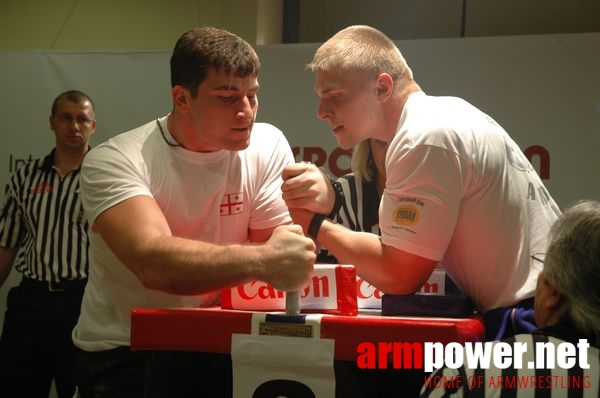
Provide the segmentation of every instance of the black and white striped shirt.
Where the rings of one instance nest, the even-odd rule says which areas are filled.
[[[553,354],[555,362],[558,345],[566,341],[560,338],[539,333],[517,335],[501,341],[514,347],[516,342],[528,350],[521,355],[522,360],[520,368],[515,368],[514,364],[504,369],[494,366],[492,361],[489,366],[477,366],[471,367],[464,365],[456,369],[445,367],[436,371],[427,379],[421,392],[421,398],[457,398],[461,397],[482,398],[600,398],[600,375],[599,348],[591,346],[587,348],[587,359],[588,369],[579,366],[578,355],[574,366],[570,368],[563,368],[554,363],[554,366],[539,366],[535,363],[538,354],[535,350],[540,350],[544,344],[551,343],[550,350]],[[544,363],[548,363],[548,349],[542,351]],[[499,341],[489,342],[495,346]],[[536,364],[532,369],[529,363]],[[570,342],[575,346],[576,342]]]
[[[0,246],[18,249],[13,266],[26,277],[41,281],[55,281],[88,278],[88,253],[89,245],[87,232],[88,224],[85,218],[79,192],[79,181],[80,169],[73,170],[62,178],[54,166],[55,149],[44,158],[31,161],[13,173],[7,185],[5,202],[0,215]]]
[[[342,225],[351,230],[379,234],[378,213],[380,200],[377,190],[375,181],[364,181],[356,176],[354,173],[349,173],[338,178],[337,180],[341,185],[344,196],[344,200],[341,207],[336,216],[337,223]],[[317,256],[317,262],[324,263],[338,263],[337,259],[328,253],[325,248],[321,248]]]
[[[380,200],[377,190],[375,181],[364,181],[356,176],[354,172],[340,177],[337,181],[341,184],[344,194],[344,201],[338,215],[338,223],[339,223],[354,231],[361,231],[379,234],[378,215]]]

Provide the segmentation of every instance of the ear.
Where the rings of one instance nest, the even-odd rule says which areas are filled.
[[[174,106],[178,111],[182,113],[186,113],[189,111],[191,99],[191,96],[189,92],[184,86],[177,85],[172,88],[172,97]]]
[[[382,73],[377,76],[376,81],[377,98],[384,101],[391,97],[394,87],[394,82],[391,76],[387,73]]]
[[[563,297],[559,290],[555,288],[552,284],[545,280],[544,281],[546,284],[547,295],[545,297],[544,305],[550,313],[554,313],[558,311],[563,301]]]

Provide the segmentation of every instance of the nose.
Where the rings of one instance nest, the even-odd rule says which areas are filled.
[[[241,102],[241,108],[237,113],[237,117],[241,118],[242,119],[252,119],[254,115],[254,108],[255,100],[247,97],[244,97]]]
[[[319,106],[317,112],[317,117],[322,120],[326,120],[330,118],[331,116],[331,111],[324,105],[323,101],[320,101]]]

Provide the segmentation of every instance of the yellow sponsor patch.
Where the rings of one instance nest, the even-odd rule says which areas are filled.
[[[420,218],[418,210],[414,205],[407,204],[399,207],[394,210],[393,214],[393,218],[394,222],[400,225],[414,225],[419,222]]]

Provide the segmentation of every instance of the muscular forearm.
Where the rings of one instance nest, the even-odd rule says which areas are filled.
[[[244,262],[241,254],[243,249],[239,244],[226,247],[213,244],[174,237],[161,237],[148,242],[148,247],[141,247],[137,255],[127,260],[126,263],[146,287],[174,294],[199,294],[230,286],[250,280],[256,272],[256,261],[251,262]],[[248,247],[246,252],[251,253],[253,248]]]
[[[374,234],[363,232],[354,232],[342,226],[325,221],[320,228],[318,235],[318,241],[324,246],[337,258],[340,263],[353,264],[361,277],[384,292],[391,294],[412,294],[422,286],[433,270],[437,262],[402,251],[382,244],[380,237]]]
[[[122,263],[134,273],[145,287],[173,294],[190,295],[212,291],[257,279],[270,283],[275,289],[290,290],[303,287],[309,280],[315,256],[315,246],[313,241],[302,234],[302,228],[298,225],[282,225],[272,231],[266,230],[251,234],[251,239],[258,241],[268,239],[264,243],[252,245],[229,244],[225,245],[174,236],[161,210],[153,199],[145,196],[137,196],[124,201],[101,213],[92,225],[93,238],[101,238]]]
[[[312,242],[298,234],[289,234],[290,228],[296,228],[300,232],[299,226],[285,226],[287,232],[281,233],[267,243],[246,245],[234,244],[227,246],[175,237],[158,237],[147,241],[139,246],[126,261],[128,266],[146,287],[174,294],[198,294],[236,285],[252,280],[262,280],[281,290],[294,290],[305,285],[311,272],[314,261],[314,246]]]

